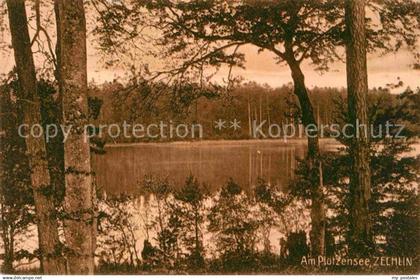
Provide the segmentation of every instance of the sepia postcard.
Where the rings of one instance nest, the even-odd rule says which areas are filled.
[[[3,279],[53,279],[68,275],[80,278],[102,278],[107,275],[194,276],[218,275],[229,278],[277,276],[328,278],[338,275],[385,279],[417,279],[420,272],[420,139],[420,0],[0,0],[0,270]]]

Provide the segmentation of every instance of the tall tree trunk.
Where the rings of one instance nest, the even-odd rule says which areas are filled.
[[[34,195],[39,239],[39,247],[41,251],[41,264],[44,274],[63,274],[65,270],[64,260],[61,255],[60,249],[60,245],[54,200],[48,167],[48,163],[46,159],[46,147],[44,137],[38,138],[29,135],[26,139],[26,144],[29,156],[29,161],[31,169],[31,181]],[[30,126],[41,123],[39,98],[37,94],[37,88],[36,75],[27,23],[27,18],[24,0],[7,0],[10,28],[14,53],[19,81],[19,99],[20,107],[23,113],[24,123]]]
[[[250,93],[248,93],[247,103],[248,113],[248,124],[249,136],[251,139],[252,135],[252,121],[251,112],[250,97]]]
[[[365,19],[365,0],[346,0],[345,4],[345,17],[348,37],[346,42],[348,99],[348,109],[350,121],[354,128],[354,137],[351,142],[352,166],[352,173],[350,177],[351,209],[350,222],[350,230],[351,252],[357,255],[366,255],[372,247],[371,226],[370,222],[369,205],[371,186],[370,175],[368,122],[366,98],[368,91],[366,48]]]
[[[94,274],[94,256],[96,240],[95,223],[95,197],[91,170],[89,142],[86,137],[84,128],[88,120],[87,78],[86,24],[83,0],[56,0],[58,14],[60,35],[59,42],[59,59],[60,63],[59,70],[60,84],[62,99],[63,121],[65,125],[73,127],[64,146],[65,178],[65,188],[64,207],[66,214],[64,225],[66,241],[69,249],[68,261],[70,274]]]
[[[312,188],[311,192],[312,196],[311,217],[311,225],[312,229],[310,234],[311,246],[311,251],[312,255],[324,255],[325,249],[325,229],[326,225],[325,218],[325,212],[323,202],[322,188],[319,186],[320,179],[318,159],[319,161],[319,141],[317,132],[311,132],[308,141],[307,161],[309,168],[309,172],[308,176],[312,179]],[[315,131],[317,130],[317,125],[311,101],[308,92],[306,88],[304,75],[300,68],[300,64],[291,55],[287,61],[291,71],[294,84],[294,93],[298,98],[300,105],[302,116],[302,122],[305,127],[309,127]]]
[[[266,93],[266,105],[267,115],[268,125],[271,126],[270,108],[269,93]]]
[[[52,183],[55,187],[55,191],[57,203],[61,205],[64,198],[65,187],[64,166],[64,146],[63,141],[64,135],[60,129],[57,136],[52,139],[47,144],[47,151]],[[63,123],[62,116],[63,116],[62,107],[62,94],[61,85],[59,82],[58,98],[49,101],[50,105],[48,108],[44,107],[45,100],[41,100],[41,110],[45,112],[45,117],[41,114],[43,122],[59,125]],[[60,44],[59,39],[61,35],[59,24],[56,24],[57,39],[55,51],[56,55],[56,68],[54,69],[54,73],[56,81],[60,81]],[[55,18],[57,23],[59,22],[58,3],[54,2],[54,6]]]
[[[14,259],[13,248],[12,250],[10,249],[14,247],[12,245],[14,242],[14,236],[10,235],[9,232],[10,224],[7,220],[6,211],[4,208],[8,207],[2,201],[0,204],[1,217],[0,222],[1,222],[1,226],[2,240],[4,249],[3,256],[4,254],[3,261],[1,272],[5,274],[13,274],[14,270],[13,265]]]
[[[263,122],[262,117],[263,119],[262,104],[262,93],[260,93],[259,96],[259,117],[260,123]]]

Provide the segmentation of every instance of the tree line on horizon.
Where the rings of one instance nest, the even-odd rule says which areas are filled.
[[[103,125],[117,124],[123,127],[123,123],[148,125],[153,123],[157,124],[161,121],[167,124],[171,122],[175,124],[199,124],[203,126],[205,131],[203,139],[254,139],[252,128],[255,121],[257,125],[264,122],[263,130],[266,134],[269,126],[274,123],[281,126],[292,125],[299,126],[301,113],[298,102],[293,93],[293,88],[291,84],[273,88],[267,85],[263,85],[253,82],[242,83],[231,88],[229,93],[215,91],[205,96],[193,96],[189,99],[179,100],[174,100],[172,95],[162,95],[152,104],[147,104],[147,93],[150,89],[141,84],[134,87],[115,81],[96,86],[91,85],[88,96],[101,104],[98,117],[92,122],[98,126]],[[317,123],[326,126],[334,123],[340,113],[338,104],[346,102],[346,90],[342,88],[314,87],[309,93],[314,105]],[[374,88],[369,91],[368,98],[373,102],[378,102],[379,106],[386,103],[398,103],[398,94],[392,94],[389,88]],[[176,141],[177,139],[144,138],[138,139],[131,137],[126,139],[123,135],[113,138],[104,133],[103,141],[107,143],[121,143],[159,141]],[[237,130],[219,130],[215,128],[215,122],[220,119],[225,120],[227,124],[235,119],[239,121],[241,127]],[[400,85],[401,94],[413,91],[409,87],[405,89]],[[328,136],[327,132],[324,137]]]

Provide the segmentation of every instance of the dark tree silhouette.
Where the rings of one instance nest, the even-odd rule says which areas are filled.
[[[35,137],[31,134],[26,140],[26,145],[29,155],[29,161],[31,169],[31,179],[38,222],[39,248],[40,248],[42,269],[45,274],[59,274],[64,272],[64,263],[60,251],[60,242],[58,234],[58,225],[50,174],[48,168],[46,146],[44,138]],[[18,97],[23,116],[23,122],[30,127],[41,123],[40,104],[39,97],[37,93],[37,85],[35,67],[31,47],[24,0],[9,0],[7,3],[12,41],[19,84]]]
[[[63,123],[72,126],[72,132],[64,145],[65,184],[64,209],[65,213],[64,230],[66,241],[69,251],[67,257],[71,274],[94,274],[94,255],[96,243],[95,206],[95,192],[91,172],[89,143],[86,139],[84,126],[87,124],[88,118],[87,77],[86,23],[85,17],[84,4],[82,0],[73,1],[63,0],[57,0],[56,9],[59,29],[59,80],[62,99]]]
[[[345,5],[347,34],[346,41],[347,75],[348,97],[348,109],[349,119],[353,126],[353,136],[351,140],[352,164],[352,169],[350,179],[351,205],[350,226],[350,237],[351,239],[350,248],[354,254],[369,254],[372,248],[371,223],[370,219],[369,202],[371,194],[371,185],[369,139],[369,124],[367,108],[368,81],[367,68],[367,60],[366,56],[367,50],[365,23],[365,1],[361,0],[346,0]]]

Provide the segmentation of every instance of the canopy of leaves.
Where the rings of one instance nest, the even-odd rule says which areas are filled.
[[[140,37],[138,29],[131,32],[129,26],[143,25],[145,34],[156,34],[154,43],[167,50],[156,55],[169,56],[183,62],[169,73],[172,74],[184,73],[194,68],[198,69],[204,66],[219,66],[223,63],[242,66],[245,57],[239,53],[238,47],[248,44],[273,52],[278,62],[310,60],[319,70],[327,70],[329,63],[343,57],[339,47],[344,45],[346,36],[344,20],[344,0],[285,0],[281,1],[267,0],[262,1],[248,0],[236,0],[232,1],[220,0],[187,1],[155,0],[132,0],[112,5],[108,3],[107,8],[97,9],[100,13],[99,22],[96,33],[100,35],[101,47],[105,49],[111,46],[125,46],[134,39]],[[367,29],[369,50],[386,52],[398,50],[401,46],[406,45],[414,50],[417,43],[419,25],[420,3],[413,0],[372,0],[367,2]],[[112,23],[117,20],[121,24],[116,29]],[[98,8],[102,0],[95,0]],[[110,17],[111,12],[114,16]]]

